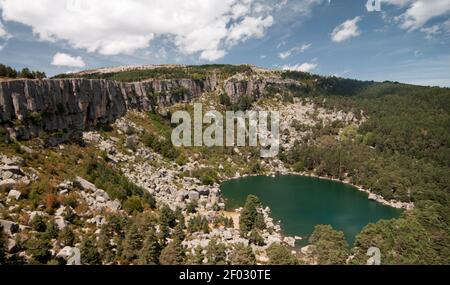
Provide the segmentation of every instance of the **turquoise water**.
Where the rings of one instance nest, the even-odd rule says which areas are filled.
[[[290,236],[300,236],[305,239],[299,244],[306,244],[308,237],[313,231],[316,224],[330,224],[335,229],[343,231],[349,244],[353,244],[355,237],[367,224],[376,222],[382,219],[390,219],[399,217],[403,211],[382,205],[374,201],[368,200],[368,194],[360,191],[352,186],[343,183],[310,177],[289,175],[285,176],[269,177],[264,176],[250,177],[224,182],[221,186],[222,194],[226,201],[226,206],[229,211],[243,206],[248,195],[252,194],[258,196],[264,205],[270,207],[275,221],[281,221],[281,226],[284,233]]]

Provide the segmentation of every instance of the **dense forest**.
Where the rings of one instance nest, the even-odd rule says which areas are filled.
[[[373,245],[379,247],[384,254],[383,263],[388,264],[450,264],[450,89],[415,86],[389,82],[379,83],[333,78],[319,78],[308,92],[299,93],[295,96],[312,98],[317,105],[337,110],[353,111],[356,116],[364,116],[368,119],[360,126],[351,126],[339,133],[339,125],[322,125],[320,121],[317,127],[312,129],[312,134],[299,143],[291,150],[282,154],[282,159],[294,167],[296,171],[314,172],[322,176],[350,180],[353,184],[362,186],[386,198],[415,203],[415,209],[404,213],[402,218],[369,225],[358,235],[352,249],[353,263],[364,263],[366,250]],[[342,236],[337,234],[319,234],[331,230],[319,227],[313,235],[311,242],[315,244],[331,239],[334,245],[329,247],[329,251],[319,252],[319,262],[324,264],[343,263],[342,252],[349,248],[343,245]],[[302,73],[289,72],[285,76],[303,81],[314,80],[314,76]],[[339,139],[330,139],[336,135]]]

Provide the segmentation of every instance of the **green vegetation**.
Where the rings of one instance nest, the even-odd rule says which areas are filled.
[[[241,232],[242,232],[243,236],[247,236],[248,234],[253,232],[253,237],[256,232],[252,230],[259,230],[265,228],[264,218],[262,214],[259,210],[262,206],[260,201],[258,197],[251,195],[247,197],[246,203],[244,207],[241,212],[240,219],[239,223]]]
[[[256,265],[256,258],[251,247],[250,246],[246,246],[242,244],[236,244],[230,258],[231,262],[231,264],[236,265]]]
[[[294,256],[288,248],[282,245],[273,243],[267,250],[267,254],[269,258],[269,264],[274,265],[298,265],[299,263],[298,259]]]
[[[106,162],[96,159],[91,159],[88,164],[86,171],[90,180],[99,188],[105,190],[112,199],[118,199],[125,202],[126,210],[130,212],[137,211],[142,213],[143,207],[146,204],[151,207],[155,207],[154,199],[149,193],[143,194],[147,191],[131,182],[122,174],[118,171],[108,166]]]
[[[32,71],[28,68],[23,68],[22,70],[18,71],[9,66],[4,65],[0,63],[0,77],[11,78],[16,79],[14,78],[29,79],[42,79],[46,78],[46,74],[42,72],[38,71]]]
[[[331,226],[327,225],[317,225],[313,233],[310,237],[309,241],[312,246],[313,244],[313,250],[312,254],[317,263],[323,265],[334,265],[345,264],[349,254],[348,244],[347,243],[343,232],[334,230]]]
[[[311,89],[308,95],[317,105],[328,109],[352,111],[357,119],[361,119],[363,114],[367,118],[361,126],[349,128],[339,134],[340,125],[319,126],[311,129],[313,133],[289,151],[281,154],[281,159],[299,171],[312,172],[322,176],[348,180],[386,198],[415,203],[416,208],[399,219],[390,221],[381,221],[373,225],[369,225],[361,232],[356,241],[353,250],[357,254],[352,262],[360,264],[367,260],[364,255],[369,247],[374,246],[381,248],[383,256],[382,262],[386,264],[449,264],[449,242],[450,222],[448,218],[450,206],[450,177],[449,173],[450,149],[450,89],[422,87],[386,82],[382,83],[362,82],[332,78],[322,78],[312,75],[296,73],[287,73],[283,76],[310,84]],[[344,253],[342,246],[338,258],[330,260],[330,251],[325,253],[324,263],[342,261]],[[306,94],[295,94],[301,96]]]
[[[109,73],[74,74],[61,74],[54,77],[55,78],[69,78],[73,77],[91,79],[103,79],[127,82],[134,82],[152,79],[182,79],[205,80],[211,75],[216,74],[223,79],[228,78],[238,73],[245,73],[250,74],[252,71],[251,66],[243,65],[236,66],[232,65],[203,65],[201,66],[190,66],[160,67],[145,69],[139,69],[124,71],[123,72]]]

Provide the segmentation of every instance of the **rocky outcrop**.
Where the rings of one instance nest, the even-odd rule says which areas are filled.
[[[182,79],[168,80],[154,80],[132,83],[121,83],[113,81],[99,80],[75,79],[47,80],[17,80],[0,82],[0,123],[6,130],[7,135],[14,139],[25,140],[37,137],[44,137],[49,145],[55,145],[69,139],[80,138],[82,131],[113,122],[117,119],[125,115],[128,110],[149,111],[155,111],[179,102],[189,101],[205,92],[213,91],[218,83],[214,76],[205,80]]]
[[[293,86],[297,88],[301,88],[305,86],[304,85],[294,80],[287,79],[283,79],[279,77],[266,77],[254,76],[250,78],[246,78],[239,75],[231,78],[225,82],[224,87],[226,93],[230,98],[233,103],[237,103],[241,97],[249,97],[254,100],[260,98],[266,93],[267,87],[272,86],[285,87],[289,87]]]

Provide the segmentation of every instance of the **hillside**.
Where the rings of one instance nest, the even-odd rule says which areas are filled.
[[[1,168],[0,219],[3,229],[4,251],[0,251],[0,264],[42,263],[59,264],[75,245],[82,250],[83,264],[253,264],[308,263],[339,264],[347,263],[365,264],[367,248],[376,246],[386,253],[384,262],[390,264],[449,264],[450,250],[450,89],[423,87],[390,82],[366,82],[334,77],[325,77],[299,72],[262,70],[252,66],[209,65],[205,66],[163,66],[104,69],[55,76],[51,79],[0,81]],[[290,254],[293,238],[283,236],[280,226],[274,222],[265,206],[250,198],[244,210],[254,215],[246,233],[239,229],[239,222],[231,219],[236,214],[225,212],[219,186],[222,181],[247,175],[283,174],[292,172],[341,180],[370,191],[373,200],[407,210],[400,219],[369,224],[358,236],[354,245],[342,246],[340,235],[333,229],[319,226],[310,239],[313,251],[298,251],[295,257]],[[256,148],[205,147],[177,148],[171,144],[170,135],[173,127],[169,116],[178,109],[193,112],[192,103],[201,102],[204,107],[220,111],[257,109],[278,110],[281,114],[281,152],[277,158],[261,159]]]

